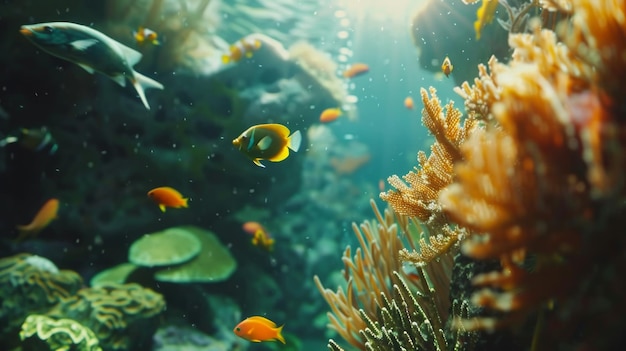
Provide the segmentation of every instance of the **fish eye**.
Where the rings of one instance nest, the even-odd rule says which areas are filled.
[[[43,29],[46,33],[51,34],[53,32],[53,28],[50,26],[44,26]]]
[[[238,327],[237,326],[235,330],[238,332],[240,331],[240,328]]]

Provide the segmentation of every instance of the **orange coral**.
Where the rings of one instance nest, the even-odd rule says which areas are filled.
[[[589,2],[573,1],[573,20],[564,44],[559,42],[554,32],[533,26],[533,34],[512,34],[509,41],[514,50],[510,64],[490,63],[490,75],[483,73],[477,83],[486,83],[482,87],[465,85],[459,90],[479,116],[491,116],[483,129],[477,129],[461,147],[462,161],[455,166],[455,183],[440,192],[439,201],[449,218],[472,233],[463,244],[463,252],[476,259],[500,259],[502,271],[481,274],[473,278],[474,285],[487,287],[474,294],[472,301],[480,306],[507,312],[505,319],[482,318],[463,322],[466,328],[492,328],[518,319],[555,299],[568,307],[568,314],[587,313],[568,296],[593,279],[596,284],[613,284],[598,279],[592,266],[600,260],[610,269],[625,268],[623,259],[615,254],[624,248],[624,240],[609,229],[609,223],[625,225],[620,219],[624,200],[626,129],[622,116],[625,107],[619,101],[624,92],[621,75],[625,74],[626,48],[625,3],[614,1]],[[535,263],[531,272],[521,268],[521,263],[530,255]],[[605,299],[595,292],[586,299]],[[622,303],[613,308],[626,308]]]

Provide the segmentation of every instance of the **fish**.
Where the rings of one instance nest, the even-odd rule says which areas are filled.
[[[262,45],[260,40],[254,35],[249,35],[239,40],[231,45],[228,53],[222,56],[222,61],[225,65],[231,62],[239,62],[243,57],[250,58],[252,57],[254,52],[261,48]]]
[[[33,219],[29,224],[25,225],[19,225],[15,227],[19,232],[18,238],[15,240],[20,241],[29,237],[33,237],[49,225],[53,220],[57,218],[58,211],[60,202],[57,198],[52,198],[47,200],[37,213]]]
[[[136,41],[137,45],[142,45],[147,42],[152,44],[156,46],[160,45],[158,38],[158,33],[148,28],[141,26],[139,26],[137,30],[133,32],[133,36]]]
[[[325,123],[331,122],[335,120],[340,117],[342,113],[341,109],[337,108],[326,108],[320,115],[320,119],[319,117],[320,122]]]
[[[271,237],[269,233],[259,222],[250,221],[243,224],[243,230],[248,234],[252,235],[251,243],[255,246],[259,247],[268,251],[272,251],[275,240]]]
[[[369,71],[369,67],[367,64],[363,63],[355,63],[343,72],[343,76],[346,78],[353,78],[364,74],[368,72]]]
[[[414,101],[412,97],[408,96],[407,96],[404,101],[404,106],[409,110],[413,110],[414,106]]]
[[[51,155],[55,154],[58,149],[58,145],[46,126],[31,129],[21,128],[16,134],[18,135],[10,135],[0,140],[0,147],[4,147],[7,145],[15,143],[25,149],[34,152],[41,152]]]
[[[270,237],[269,233],[263,229],[258,229],[253,235],[253,237],[251,241],[252,245],[259,247],[269,252],[273,251],[273,248],[275,241],[274,239]]]
[[[261,316],[251,316],[240,322],[233,330],[234,334],[246,340],[253,342],[275,341],[277,340],[284,344],[286,343],[284,338],[281,333],[284,325],[279,327],[275,323],[268,319]]]
[[[266,160],[274,162],[279,162],[285,159],[289,156],[289,148],[295,152],[299,150],[302,139],[301,134],[299,130],[290,135],[290,131],[286,126],[279,124],[261,124],[250,127],[246,130],[238,137],[232,141],[233,145],[240,151],[248,157],[259,167],[266,167],[259,161]]]
[[[23,25],[20,30],[21,34],[38,47],[52,55],[76,64],[90,73],[99,72],[113,80],[121,86],[126,87],[126,78],[132,83],[146,109],[150,109],[145,94],[145,89],[164,89],[162,84],[132,69],[143,58],[141,53],[120,43],[100,32],[87,26],[69,22],[49,22],[30,25]]]
[[[448,56],[446,56],[442,64],[441,68],[442,72],[446,75],[447,78],[451,74],[453,70],[453,66]]]
[[[166,212],[166,207],[177,208],[188,208],[188,198],[183,198],[182,194],[174,188],[168,187],[158,187],[149,191],[147,195],[158,205],[162,212]]]

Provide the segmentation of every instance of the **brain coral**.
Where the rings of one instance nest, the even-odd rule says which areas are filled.
[[[162,295],[151,290],[144,288],[137,284],[106,284],[97,287],[81,289],[73,296],[64,300],[52,311],[48,315],[55,318],[71,318],[94,331],[99,340],[103,350],[119,350],[146,349],[156,328],[154,317],[165,309],[165,303]]]
[[[23,253],[17,255],[0,259],[0,318],[0,340],[5,340],[5,338],[15,336],[25,318],[30,314],[46,312],[63,299],[76,293],[83,283],[81,278],[76,272],[65,270],[59,270],[51,261],[39,256]]]
[[[43,315],[29,315],[21,327],[20,336],[23,351],[43,351],[47,350],[62,351],[68,350],[83,351],[103,351],[99,346],[98,339],[90,329],[71,319],[62,319],[56,320]]]

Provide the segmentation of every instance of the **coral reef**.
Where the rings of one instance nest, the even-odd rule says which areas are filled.
[[[83,288],[74,295],[64,299],[53,309],[46,314],[51,317],[59,319],[69,318],[92,330],[100,341],[100,345],[104,351],[119,350],[146,349],[151,343],[151,339],[156,327],[156,318],[165,308],[165,303],[161,295],[149,289],[144,288],[136,284],[109,284],[91,288]]]
[[[80,276],[72,271],[60,270],[51,262],[45,258],[39,256],[24,253],[0,259],[0,312],[0,339],[5,340],[15,335],[26,317],[30,314],[37,313],[45,313],[61,301],[75,294],[80,288],[83,282]]]
[[[556,26],[556,31],[541,26],[546,20],[532,19],[515,30],[530,32],[510,34],[508,43],[513,50],[509,63],[501,63],[493,56],[486,65],[479,65],[479,77],[455,90],[465,99],[466,117],[461,128],[461,114],[448,104],[445,112],[433,91],[422,90],[423,123],[436,137],[429,156],[418,154],[419,166],[402,180],[395,176],[388,180],[396,189],[380,195],[399,213],[415,219],[431,239],[397,252],[397,259],[413,262],[418,268],[439,264],[441,258],[456,250],[459,242],[463,255],[454,256],[456,274],[439,276],[443,280],[452,279],[449,297],[463,307],[451,326],[458,331],[521,327],[518,337],[527,338],[531,349],[609,349],[623,343],[625,305],[621,297],[626,287],[618,273],[626,268],[625,255],[626,241],[618,228],[624,227],[625,155],[626,131],[622,117],[626,109],[622,100],[626,50],[626,3],[622,1],[573,1],[546,1],[545,11],[559,10],[568,16]],[[395,349],[407,348],[413,326],[405,322],[414,315],[400,308],[394,316],[394,305],[411,306],[410,297],[421,297],[421,293],[402,288],[377,305],[377,316],[366,323],[367,310],[357,314],[360,296],[352,286],[362,279],[362,271],[368,272],[365,280],[372,291],[388,287],[388,281],[399,286],[396,273],[383,272],[381,263],[390,261],[381,253],[370,264],[345,270],[348,292],[322,290],[332,309],[331,324],[347,341],[361,349],[377,349],[381,340]],[[495,347],[495,335],[481,334],[480,348]],[[382,319],[403,326],[396,332],[377,324]],[[367,240],[365,244],[373,250],[380,242]],[[339,350],[338,345],[331,341],[330,349]],[[470,344],[459,344],[461,349],[471,348]],[[429,302],[430,309],[439,305]],[[344,263],[352,261],[344,255]]]
[[[103,351],[99,346],[99,342],[92,330],[71,319],[62,319],[56,320],[43,315],[30,315],[24,322],[20,333],[20,337],[23,351],[42,351],[46,350],[55,351],[67,351],[71,350],[80,351]]]
[[[441,254],[437,260],[407,268],[403,267],[399,255],[404,247],[415,248],[413,236],[417,236],[422,240],[427,239],[428,234],[415,227],[416,223],[388,209],[382,215],[372,199],[371,204],[376,216],[376,221],[365,222],[359,226],[352,224],[360,245],[353,258],[349,245],[345,251],[342,259],[345,266],[343,273],[346,284],[346,290],[340,287],[336,292],[324,288],[319,278],[315,276],[316,285],[330,306],[333,313],[328,313],[331,328],[337,331],[342,338],[360,350],[412,350],[416,349],[431,350],[457,349],[463,344],[471,344],[470,335],[461,329],[451,330],[451,315],[458,317],[467,316],[467,303],[462,301],[452,301],[452,310],[449,294],[453,260],[453,251]],[[342,349],[332,338],[329,342],[329,348],[336,351]]]

